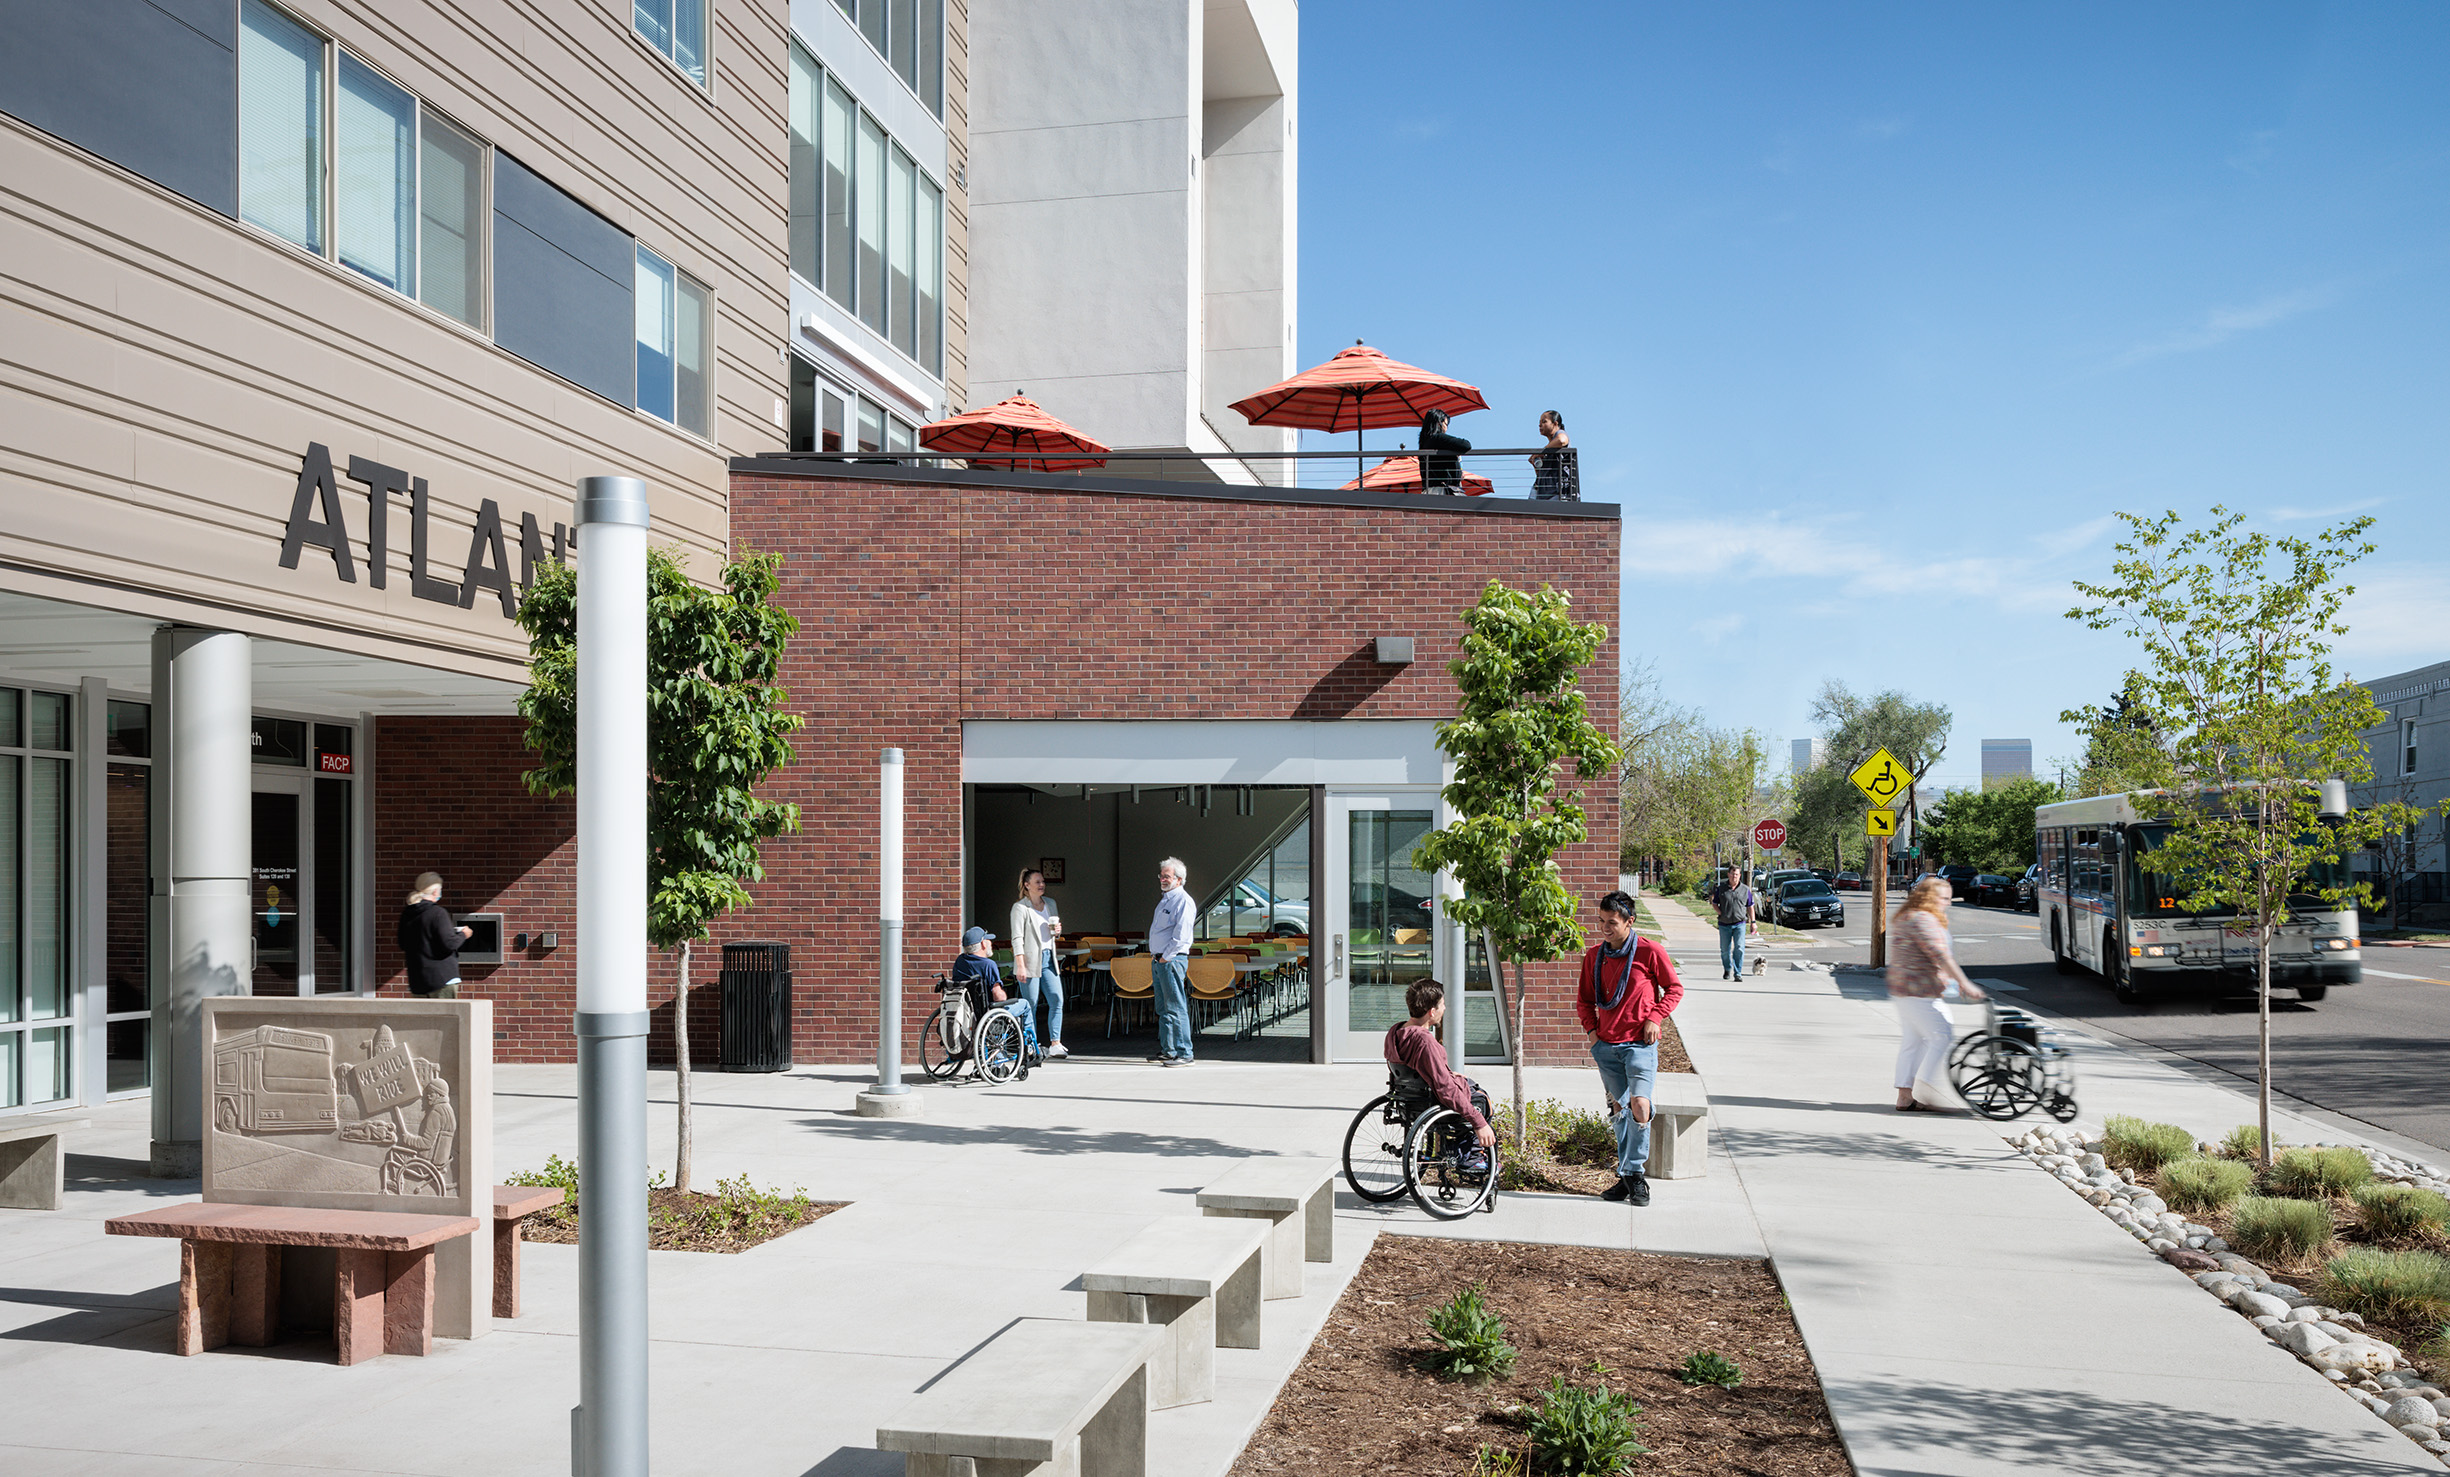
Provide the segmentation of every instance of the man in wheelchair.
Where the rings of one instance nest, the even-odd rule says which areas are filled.
[[[1488,1116],[1488,1098],[1477,1084],[1453,1072],[1438,1033],[1446,1013],[1443,984],[1433,979],[1422,979],[1409,986],[1405,996],[1410,1018],[1390,1028],[1385,1037],[1384,1057],[1391,1065],[1392,1089],[1401,1099],[1409,1088],[1427,1098],[1434,1097],[1436,1102],[1469,1119],[1473,1125],[1482,1167],[1488,1150],[1495,1145],[1495,1134]],[[1480,1166],[1465,1165],[1477,1173]]]
[[[1026,1000],[1009,997],[993,954],[993,934],[974,925],[965,931],[962,951],[950,971],[951,981],[967,989],[973,1010],[983,1016],[989,1009],[1002,1009],[1012,1014],[1020,1023],[1025,1049],[1023,1072],[1042,1063],[1042,1055],[1036,1032],[1034,1014]]]

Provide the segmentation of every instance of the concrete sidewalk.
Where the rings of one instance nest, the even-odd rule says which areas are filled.
[[[1714,1118],[1821,1376],[1836,1423],[1863,1477],[2028,1473],[2169,1474],[2441,1472],[2442,1466],[2280,1350],[2003,1143],[2009,1128],[1978,1119],[1896,1114],[1889,1104],[1898,1030],[1878,978],[1789,970],[1782,961],[1741,981],[1719,981],[1715,930],[1680,907],[1648,897],[1688,986],[1678,1025],[1711,1092]],[[2209,1138],[2253,1117],[2248,1099],[2093,1041],[2076,1044],[2082,1123],[2124,1111],[2180,1123]],[[2292,1119],[2275,1131],[2304,1139],[2339,1139],[2336,1130]]]

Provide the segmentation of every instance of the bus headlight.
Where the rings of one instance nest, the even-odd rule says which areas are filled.
[[[2358,939],[2334,938],[2320,938],[2313,940],[2313,947],[2318,951],[2349,951],[2358,947]]]
[[[2175,944],[2155,944],[2142,947],[2139,952],[2144,957],[2154,958],[2177,957],[2182,953],[2182,946]]]

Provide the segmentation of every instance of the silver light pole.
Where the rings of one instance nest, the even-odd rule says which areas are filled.
[[[900,748],[887,748],[880,755],[879,906],[880,938],[878,1077],[876,1086],[858,1094],[855,1107],[858,1115],[876,1117],[912,1117],[921,1111],[920,1097],[901,1080],[901,994],[903,907],[904,797],[904,756]]]
[[[647,1028],[645,904],[647,895],[646,560],[649,514],[645,484],[636,478],[605,476],[579,480],[573,521],[583,531],[577,593],[577,792],[578,926],[577,1040],[580,1176],[585,1196],[580,1243],[581,1403],[573,1412],[572,1469],[576,1477],[644,1477],[648,1470],[648,1382],[645,1058]]]

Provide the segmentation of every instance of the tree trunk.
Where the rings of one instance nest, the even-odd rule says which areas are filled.
[[[1527,1142],[1527,1109],[1522,1071],[1523,1044],[1522,1039],[1523,1020],[1519,1004],[1519,970],[1517,999],[1509,1001],[1503,964],[1496,948],[1493,933],[1484,928],[1483,942],[1500,1011],[1510,1026],[1510,1035],[1516,1152],[1523,1153]]]
[[[2259,1163],[2262,1170],[2269,1171],[2273,1160],[2271,1125],[2271,1071],[2270,958],[2271,926],[2267,920],[2258,932],[2258,1101]]]
[[[684,939],[681,944],[678,959],[679,978],[676,992],[674,1029],[676,1054],[677,1146],[674,1181],[676,1188],[684,1192],[690,1191],[692,1170],[691,1053],[688,1023],[693,941]]]
[[[1513,1050],[1510,1054],[1512,1069],[1512,1086],[1515,1103],[1516,1149],[1518,1155],[1527,1152],[1527,1100],[1524,1079],[1524,1060],[1527,1050],[1524,1034],[1527,1010],[1527,986],[1524,963],[1518,960],[1514,963],[1515,983],[1513,1006]]]

